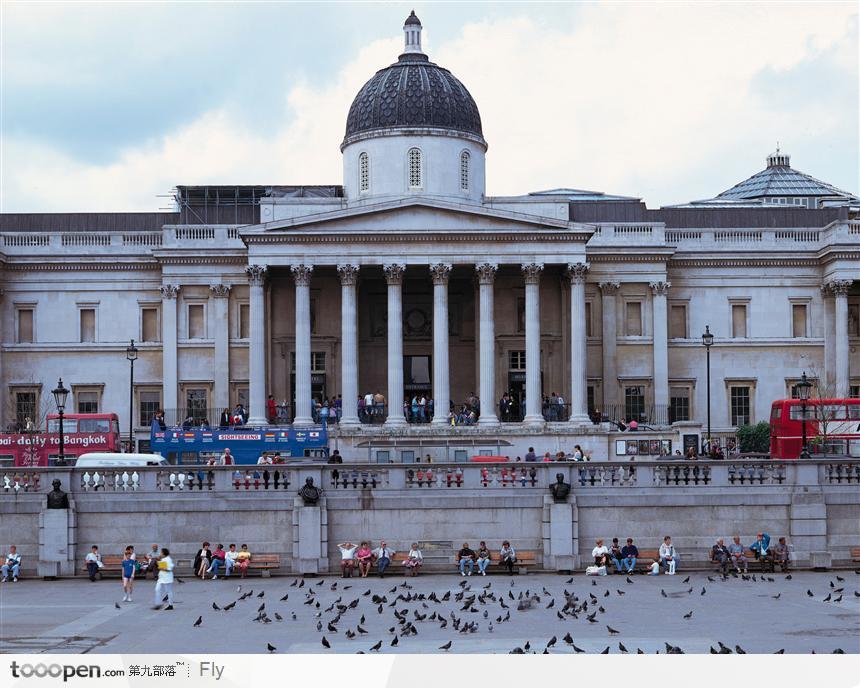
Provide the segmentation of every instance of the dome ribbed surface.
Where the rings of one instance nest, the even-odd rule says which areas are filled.
[[[481,119],[476,103],[464,85],[446,69],[428,61],[426,55],[420,53],[402,54],[398,62],[377,72],[359,91],[350,108],[347,120],[345,138],[359,133],[388,128],[415,127],[433,127],[468,133],[482,137]]]

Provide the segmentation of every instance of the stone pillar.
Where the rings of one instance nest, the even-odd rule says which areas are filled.
[[[542,413],[541,362],[540,312],[539,292],[540,288],[540,276],[543,269],[543,264],[535,263],[521,265],[525,283],[526,319],[526,413],[524,419],[524,423],[539,424],[545,422]]]
[[[433,283],[434,299],[433,324],[433,386],[434,412],[433,425],[442,426],[447,425],[447,419],[450,395],[449,372],[448,282],[452,264],[439,262],[431,265],[430,270]]]
[[[176,418],[165,418],[170,422],[177,425],[181,424],[183,419],[178,417],[178,368],[177,345],[177,299],[180,287],[170,284],[161,286],[162,306],[162,348],[163,408],[168,414],[172,413]]]
[[[820,288],[822,294],[824,343],[824,349],[823,368],[824,370],[822,383],[826,384],[831,389],[835,388],[835,350],[834,352],[835,318],[834,309],[835,305],[832,292],[828,284],[824,284]]]
[[[295,284],[295,412],[293,424],[297,426],[308,426],[313,424],[312,408],[311,365],[311,325],[310,302],[310,283],[313,266],[302,264],[291,265],[291,270]]]
[[[265,292],[264,287],[267,270],[267,266],[257,265],[249,265],[245,270],[249,280],[250,288],[250,302],[249,306],[250,316],[249,371],[249,402],[250,406],[248,424],[253,425],[266,425],[266,369],[265,358],[266,354],[265,327]]]
[[[847,398],[849,389],[849,349],[848,326],[848,310],[847,295],[851,284],[851,280],[835,280],[830,282],[829,286],[835,297],[835,337],[834,341],[835,357],[835,398]]]
[[[614,407],[618,402],[618,385],[616,361],[617,331],[616,297],[620,284],[616,282],[600,282],[598,285],[602,294],[602,356],[603,378],[603,404],[606,411],[610,407]]]
[[[664,281],[649,283],[653,293],[653,374],[655,417],[666,423],[668,419],[669,392],[668,373],[668,333],[667,294],[672,282]]]
[[[476,266],[479,285],[479,300],[480,304],[479,323],[479,385],[480,413],[478,424],[486,426],[499,425],[499,420],[496,413],[495,372],[494,296],[494,280],[498,265],[493,263],[483,263]]]
[[[292,574],[315,575],[328,570],[327,541],[327,509],[324,491],[318,505],[306,506],[300,496],[294,498],[292,513],[293,536],[292,557]],[[318,469],[304,469],[299,472],[296,485],[304,485],[306,477],[313,477],[316,486],[322,488],[322,471]]]
[[[210,293],[214,299],[213,316],[214,328],[209,329],[214,332],[214,377],[213,408],[218,412],[225,408],[230,408],[229,389],[229,340],[230,334],[228,309],[231,286],[222,284],[210,285]]]
[[[588,415],[587,392],[587,342],[585,298],[585,288],[586,278],[589,268],[587,263],[568,264],[568,276],[570,280],[571,290],[570,306],[571,310],[570,318],[571,334],[571,388],[570,393],[571,411],[569,420],[570,424],[579,425],[590,424],[590,419]]]
[[[43,500],[39,515],[37,576],[52,578],[59,576],[73,576],[76,572],[77,555],[76,506],[71,494],[69,494],[69,509],[47,509]],[[61,479],[63,490],[70,490],[68,478],[73,475],[70,471],[59,474],[45,474],[46,486],[56,477]],[[44,500],[44,495],[39,496]]]
[[[402,320],[402,284],[405,264],[384,264],[383,269],[388,286],[387,297],[387,307],[388,311],[387,324],[388,329],[387,350],[388,373],[387,418],[385,422],[386,426],[404,425],[406,421],[403,412],[403,363]]]
[[[342,288],[341,327],[342,331],[341,374],[342,416],[339,425],[359,425],[357,398],[358,394],[358,356],[357,283],[360,266],[353,264],[342,264],[337,266]]]

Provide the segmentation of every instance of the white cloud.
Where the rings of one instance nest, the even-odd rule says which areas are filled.
[[[571,27],[544,26],[538,16],[510,18],[465,26],[461,35],[431,47],[431,59],[450,68],[468,86],[479,105],[488,142],[488,193],[510,194],[557,186],[575,186],[643,196],[651,206],[711,195],[760,168],[778,137],[792,153],[801,145],[822,146],[856,140],[857,109],[828,108],[826,103],[807,103],[799,93],[796,108],[774,112],[752,89],[753,79],[765,69],[781,72],[833,50],[832,68],[856,79],[856,47],[844,44],[856,38],[857,13],[850,5],[583,5]],[[370,44],[323,88],[302,84],[290,87],[273,79],[270,92],[258,94],[259,108],[283,112],[284,126],[263,132],[251,121],[237,121],[228,109],[205,113],[194,122],[158,140],[126,150],[111,164],[85,164],[33,140],[4,139],[2,211],[89,210],[93,211],[154,210],[164,203],[155,197],[177,184],[228,183],[340,183],[341,175],[340,142],[350,101],[365,80],[397,56],[402,41],[397,36]],[[808,170],[827,179],[829,170]]]

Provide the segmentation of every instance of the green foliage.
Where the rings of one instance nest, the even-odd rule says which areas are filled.
[[[736,435],[738,440],[739,448],[740,452],[756,452],[765,453],[769,452],[770,444],[770,429],[768,421],[763,421],[753,425],[745,425],[738,427]]]

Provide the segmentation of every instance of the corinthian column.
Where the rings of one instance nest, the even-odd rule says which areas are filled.
[[[173,421],[178,426],[184,419],[178,417],[178,369],[177,346],[177,299],[180,287],[167,284],[160,288],[162,300],[162,348],[163,364],[162,368],[163,386],[163,407],[165,411],[170,412],[177,416]]]
[[[311,328],[310,305],[310,282],[313,269],[313,265],[298,264],[290,266],[295,284],[295,404],[295,415],[293,424],[299,426],[306,426],[314,424],[311,412],[312,397],[311,386]]]
[[[849,347],[848,324],[848,310],[847,295],[852,283],[850,280],[833,280],[828,285],[835,298],[835,398],[847,398],[849,390]]]
[[[357,323],[357,300],[356,291],[360,266],[353,264],[342,264],[337,266],[342,288],[342,336],[341,372],[342,414],[340,425],[356,425],[360,423],[357,410],[358,382]]]
[[[617,282],[600,282],[598,285],[602,294],[602,363],[603,385],[603,401],[604,409],[612,417],[612,408],[618,403],[617,396],[618,384],[616,362],[617,333],[616,295],[621,285]]]
[[[382,266],[387,283],[387,302],[388,314],[387,318],[388,334],[387,360],[388,364],[388,411],[385,426],[392,426],[401,425],[406,423],[403,411],[403,353],[402,330],[402,283],[405,265],[401,264],[390,264]]]
[[[539,294],[540,286],[540,276],[543,269],[543,264],[531,263],[521,265],[525,283],[526,331],[526,412],[523,422],[537,424],[545,422],[542,413],[541,365],[540,308]]]
[[[245,270],[248,277],[250,288],[250,331],[249,358],[249,399],[250,407],[248,425],[263,425],[267,424],[265,401],[266,376],[265,365],[265,302],[264,287],[267,270],[267,266],[255,265],[249,265]]]
[[[215,328],[214,329],[214,387],[212,407],[219,411],[230,406],[229,401],[229,338],[230,334],[228,308],[231,286],[222,284],[210,285],[210,293],[214,300],[213,306]]]
[[[497,425],[499,421],[496,412],[495,387],[495,374],[494,295],[494,280],[498,265],[493,263],[477,264],[476,269],[479,285],[480,319],[479,332],[480,344],[479,363],[480,373],[479,380],[480,416],[478,421],[479,425]]]
[[[430,265],[430,271],[433,284],[434,298],[433,331],[433,384],[434,412],[433,425],[446,425],[449,406],[450,392],[449,369],[448,289],[449,274],[452,268],[451,264],[441,262]]]
[[[669,390],[668,373],[667,294],[672,282],[664,281],[649,283],[653,293],[653,373],[655,416],[663,422],[668,421]]]
[[[590,423],[587,405],[587,342],[585,300],[585,288],[586,278],[589,268],[587,263],[568,264],[568,275],[571,287],[571,392],[570,396],[571,406],[570,423],[578,425]]]

